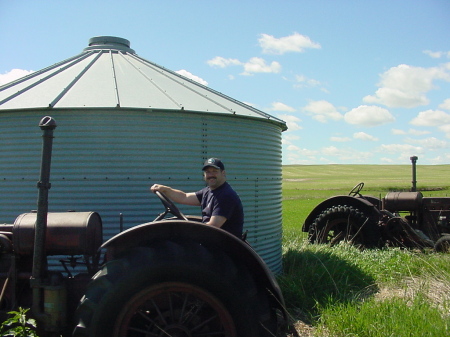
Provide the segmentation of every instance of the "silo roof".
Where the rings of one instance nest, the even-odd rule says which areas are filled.
[[[108,36],[90,38],[88,46],[80,54],[28,75],[0,87],[0,110],[33,109],[45,108],[49,109],[84,108],[131,108],[169,110],[183,110],[253,117],[266,119],[279,124],[284,131],[287,127],[284,121],[232,98],[139,56],[130,47],[130,42],[123,38]]]

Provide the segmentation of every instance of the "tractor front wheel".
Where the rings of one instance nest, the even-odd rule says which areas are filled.
[[[325,210],[316,218],[309,231],[309,241],[313,243],[326,244],[334,245],[342,241],[346,241],[356,245],[367,247],[372,247],[377,245],[381,237],[377,224],[371,221],[370,217],[354,207],[343,205],[338,205]]]
[[[435,251],[437,252],[450,253],[450,235],[446,234],[448,235],[444,235],[437,240],[434,246]]]

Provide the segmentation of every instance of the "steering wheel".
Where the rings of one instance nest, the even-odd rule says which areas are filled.
[[[360,183],[353,187],[353,188],[349,193],[348,195],[351,196],[351,195],[355,197],[358,196],[356,195],[363,196],[360,193],[360,192],[362,189],[364,185],[364,183],[362,182]]]
[[[187,221],[189,220],[186,217],[170,199],[165,195],[159,191],[157,191],[154,193],[158,196],[162,203],[165,209],[165,212],[161,213],[155,220],[156,221],[163,219],[167,213],[173,214],[176,218]]]

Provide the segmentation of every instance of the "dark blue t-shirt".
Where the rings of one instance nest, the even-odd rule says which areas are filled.
[[[222,216],[227,219],[221,228],[240,238],[242,237],[244,218],[242,203],[238,195],[227,182],[226,182],[216,189],[212,190],[208,187],[206,187],[201,190],[196,192],[196,196],[201,204],[202,212],[202,222],[205,223],[209,221],[212,216]]]

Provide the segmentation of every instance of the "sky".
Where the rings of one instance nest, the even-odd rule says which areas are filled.
[[[78,54],[86,47],[91,37],[108,35],[126,38],[139,56],[191,78],[215,90],[284,120],[289,128],[282,135],[283,165],[352,164],[410,164],[410,156],[418,156],[418,165],[450,164],[450,4],[449,0],[309,0],[273,1],[263,0],[217,1],[88,0],[67,1],[33,0],[0,0],[0,85]]]

